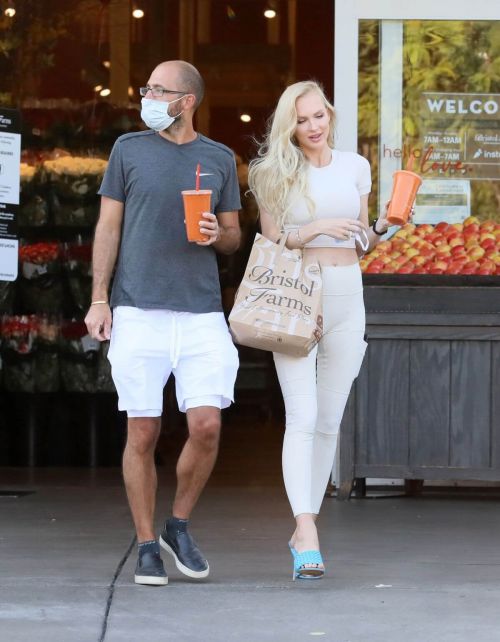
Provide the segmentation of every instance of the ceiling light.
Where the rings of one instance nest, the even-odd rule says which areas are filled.
[[[109,96],[111,94],[111,90],[108,88],[104,88],[99,92],[100,96],[105,97]]]
[[[145,14],[143,10],[138,8],[135,8],[132,12],[132,16],[137,19],[139,19],[143,18]]]
[[[245,123],[247,123],[251,122],[252,119],[250,114],[246,113],[242,113],[240,116],[240,120]]]
[[[105,60],[103,61],[102,62],[103,66],[108,69],[111,67],[111,62],[109,60]]]
[[[13,18],[15,16],[16,12],[16,10],[14,6],[13,5],[9,5],[4,11],[4,15],[9,18]]]
[[[103,85],[98,84],[98,85],[95,86],[94,89],[95,92],[99,92],[103,89]]]
[[[272,19],[276,17],[277,13],[274,9],[269,9],[271,8],[264,10],[264,14],[265,18],[270,19]]]

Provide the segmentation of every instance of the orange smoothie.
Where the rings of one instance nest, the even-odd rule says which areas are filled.
[[[396,170],[393,175],[393,186],[390,205],[388,210],[387,219],[392,225],[404,225],[407,221],[416,198],[417,192],[422,182],[421,176],[411,171],[405,170]]]
[[[183,197],[184,208],[187,237],[190,242],[204,241],[208,240],[207,235],[200,233],[199,221],[203,220],[202,213],[211,211],[211,198],[212,190],[185,190],[181,192]]]

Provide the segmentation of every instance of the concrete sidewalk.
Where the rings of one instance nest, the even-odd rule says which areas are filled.
[[[169,557],[164,554],[170,585],[157,588],[134,586],[135,546],[126,555],[134,536],[118,469],[0,469],[0,489],[35,490],[25,497],[0,497],[0,642],[125,642],[167,641],[196,642],[300,642],[315,638],[337,642],[498,642],[500,638],[500,495],[426,494],[418,498],[394,496],[350,500],[349,504],[326,498],[319,526],[327,576],[319,582],[291,582],[291,559],[286,544],[293,528],[279,473],[279,432],[274,432],[255,449],[255,434],[238,428],[224,440],[218,466],[192,521],[192,529],[211,564],[210,579],[198,582],[180,576]],[[171,460],[160,469],[158,529],[171,501],[173,484]]]

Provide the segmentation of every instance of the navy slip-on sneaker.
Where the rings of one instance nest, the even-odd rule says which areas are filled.
[[[168,585],[168,579],[158,549],[158,551],[147,551],[139,555],[135,571],[134,581],[137,584],[157,586]]]
[[[165,526],[159,539],[160,546],[173,556],[177,569],[188,577],[199,579],[206,578],[209,574],[209,566],[207,561],[197,546],[193,538],[187,530],[187,522],[181,523],[181,520],[170,519],[165,522]]]

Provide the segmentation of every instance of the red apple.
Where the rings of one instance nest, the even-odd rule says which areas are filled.
[[[491,232],[495,230],[495,221],[491,220],[487,220],[480,223],[480,227],[481,231],[491,231]]]
[[[360,259],[359,263],[361,271],[364,272],[368,266],[370,262],[367,258],[362,258],[364,259]]]
[[[382,260],[380,258],[376,258],[371,261],[369,267],[376,268],[382,268],[384,264]]]
[[[448,274],[460,274],[463,266],[464,265],[460,262],[456,261],[452,261],[448,266],[446,270],[447,275]]]
[[[469,255],[470,260],[476,260],[480,258],[484,255],[485,251],[482,247],[481,247],[477,245],[470,247],[467,251],[468,257]]]
[[[464,274],[474,274],[479,267],[479,262],[477,261],[469,261],[463,265],[461,273]]]
[[[473,246],[478,245],[479,241],[479,235],[477,234],[472,234],[468,235],[464,235],[465,243],[465,247],[469,247]]]
[[[459,256],[465,254],[465,247],[462,245],[457,245],[459,246],[454,246],[452,247],[450,252],[452,256]]]
[[[470,260],[467,254],[460,254],[460,255],[452,256],[452,262],[457,263],[463,265],[468,262]]]
[[[380,253],[387,252],[392,249],[392,244],[390,240],[386,240],[388,241],[382,241],[378,243],[376,247],[379,252]]]
[[[480,242],[480,247],[481,247],[485,250],[496,248],[496,242],[495,240],[488,237],[481,241]]]
[[[405,240],[403,239],[395,239],[393,242],[393,249],[397,250],[398,251],[403,252],[411,246],[412,245]]]
[[[436,250],[425,247],[427,248],[422,248],[420,251],[420,255],[425,257],[426,258],[430,258],[434,256]]]
[[[435,261],[434,262],[434,268],[443,270],[444,272],[448,266],[448,261],[445,260],[441,258]]]
[[[448,229],[449,225],[447,222],[438,222],[440,223],[436,224],[434,229],[439,232],[442,233],[446,231]]]
[[[464,244],[464,237],[458,233],[457,234],[457,235],[452,237],[448,237],[448,244],[452,247],[459,246],[463,246]]]
[[[436,256],[443,257],[441,256],[446,256],[450,255],[452,247],[444,242],[443,244],[436,246]]]
[[[480,264],[480,270],[485,270],[490,274],[494,274],[496,267],[496,266],[495,262],[488,259],[481,259]]]
[[[396,273],[403,274],[408,274],[412,273],[416,266],[410,261],[406,263],[397,270]]]
[[[415,247],[410,247],[405,251],[405,255],[409,258],[415,257],[420,254],[419,253],[418,249],[414,248]]]
[[[434,244],[437,239],[441,240],[442,238],[441,234],[438,232],[433,232],[431,233],[426,235],[425,238],[427,241]]]

